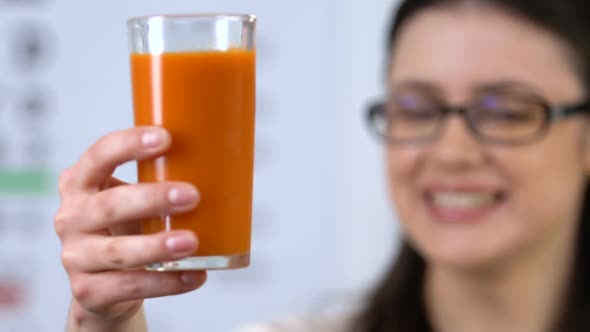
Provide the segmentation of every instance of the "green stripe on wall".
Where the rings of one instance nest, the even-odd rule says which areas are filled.
[[[52,173],[46,169],[4,169],[0,168],[0,194],[46,194],[54,192]]]

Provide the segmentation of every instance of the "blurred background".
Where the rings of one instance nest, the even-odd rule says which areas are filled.
[[[146,301],[151,331],[190,331],[223,332],[244,324],[322,310],[329,306],[357,301],[357,296],[370,288],[394,255],[397,230],[388,200],[381,147],[366,133],[363,114],[367,102],[383,94],[385,35],[395,0],[310,0],[288,1],[264,0],[128,0],[124,1],[0,0],[0,332],[63,331],[70,298],[68,281],[60,262],[60,245],[51,225],[59,202],[55,181],[62,170],[72,164],[91,143],[109,131],[132,126],[126,19],[133,16],[168,13],[207,12],[244,12],[258,15],[257,122],[253,247],[251,269],[210,273],[207,285],[192,294]],[[126,181],[135,181],[135,164],[128,164],[115,173]]]

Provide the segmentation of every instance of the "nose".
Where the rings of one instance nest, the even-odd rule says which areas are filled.
[[[431,156],[436,165],[443,168],[451,170],[460,170],[475,167],[484,163],[485,159],[485,155],[483,147],[475,135],[471,131],[463,117],[456,113],[454,114],[449,114],[441,134],[437,141],[432,145]]]

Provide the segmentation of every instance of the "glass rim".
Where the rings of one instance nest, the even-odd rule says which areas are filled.
[[[144,22],[148,22],[152,20],[202,20],[221,19],[219,18],[235,20],[245,22],[255,22],[257,19],[256,15],[252,14],[234,13],[187,13],[185,14],[165,14],[147,15],[132,17],[127,20],[127,25],[131,25],[140,23]]]

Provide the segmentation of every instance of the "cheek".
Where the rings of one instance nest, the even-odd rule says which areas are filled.
[[[581,136],[576,134],[582,132],[571,126],[557,126],[547,139],[536,145],[519,149],[500,151],[495,154],[499,168],[503,170],[509,183],[509,188],[514,192],[515,206],[520,214],[527,216],[531,223],[535,220],[556,219],[560,222],[567,217],[571,218],[576,213],[582,189],[585,185],[587,176],[585,168]]]
[[[398,149],[389,149],[387,152],[387,164],[390,195],[394,206],[399,216],[400,221],[403,225],[407,220],[411,220],[412,216],[407,213],[415,210],[417,191],[417,179],[423,167],[424,161],[423,152],[417,148],[400,148]]]
[[[407,183],[411,183],[419,172],[422,164],[421,162],[423,153],[419,149],[407,148],[392,148],[386,150],[386,156],[388,173],[391,189],[394,191],[398,189],[404,189]]]
[[[579,157],[575,155],[557,151],[550,156],[534,158],[518,163],[518,158],[513,158],[514,163],[506,168],[510,178],[514,204],[513,203],[514,213],[532,228],[542,227],[542,224],[563,222],[568,219],[575,218],[582,188],[585,182],[585,176]],[[529,167],[515,167],[519,164],[525,164]]]
[[[502,153],[494,154],[493,159],[497,162],[495,167],[503,176],[506,182],[509,195],[506,207],[497,219],[497,236],[486,239],[482,239],[482,243],[488,243],[490,250],[490,255],[494,256],[502,252],[508,255],[520,248],[533,247],[547,239],[572,229],[577,222],[580,201],[582,190],[586,182],[579,150],[574,148],[575,144],[568,140],[569,146],[560,144],[558,148],[548,142],[537,147],[508,150]]]

